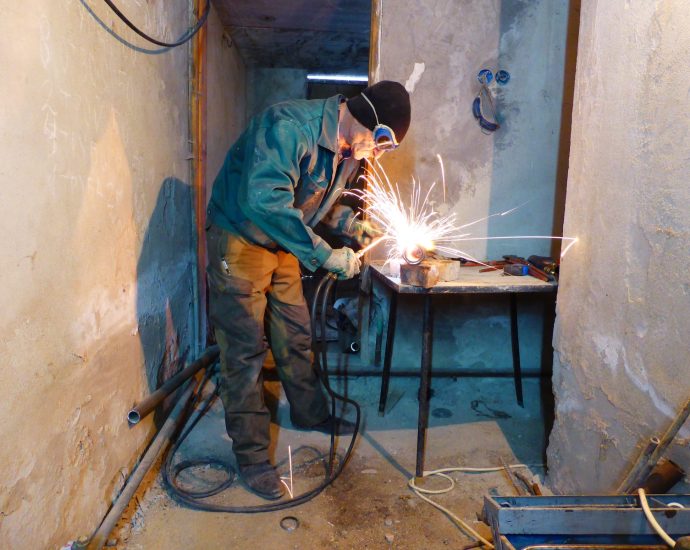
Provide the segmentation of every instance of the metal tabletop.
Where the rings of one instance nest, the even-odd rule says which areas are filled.
[[[461,294],[472,293],[476,294],[487,293],[492,294],[515,293],[530,293],[553,292],[557,291],[557,283],[545,282],[528,275],[524,276],[518,276],[504,275],[501,269],[484,272],[479,272],[484,267],[461,267],[459,276],[456,280],[445,282],[441,281],[431,288],[424,288],[401,283],[400,278],[390,275],[390,266],[380,262],[370,263],[371,274],[395,292],[401,294]]]

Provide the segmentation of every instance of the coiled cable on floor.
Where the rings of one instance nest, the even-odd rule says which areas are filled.
[[[328,377],[326,331],[326,315],[331,292],[336,279],[334,275],[328,274],[318,284],[313,300],[311,312],[312,340],[317,346],[315,354],[315,366],[317,373],[331,400],[331,413],[333,422],[330,440],[328,467],[324,481],[316,487],[290,500],[254,506],[230,506],[206,502],[202,499],[218,494],[231,486],[237,477],[234,469],[229,463],[213,458],[204,458],[191,461],[183,461],[173,465],[174,455],[191,431],[211,407],[217,396],[217,390],[202,401],[201,397],[205,384],[210,378],[213,369],[208,369],[204,380],[200,386],[190,409],[194,412],[198,407],[198,413],[187,427],[183,426],[164,460],[162,471],[163,481],[175,500],[197,510],[230,513],[258,513],[282,510],[303,504],[318,495],[338,477],[347,463],[354,447],[359,430],[361,418],[361,410],[358,403],[334,391],[331,387]],[[355,410],[355,425],[351,441],[337,468],[333,468],[335,460],[335,432],[337,428],[335,400],[340,400],[344,405],[351,404]],[[219,485],[203,491],[192,491],[182,488],[178,482],[179,476],[186,468],[208,466],[225,471],[228,477]],[[321,342],[317,344],[316,315],[321,299],[320,334]]]

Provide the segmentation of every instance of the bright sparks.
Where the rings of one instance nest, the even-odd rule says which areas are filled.
[[[366,183],[365,189],[348,192],[362,199],[363,208],[369,219],[381,231],[381,235],[365,249],[368,250],[384,241],[392,245],[389,250],[388,259],[417,257],[422,250],[426,255],[434,253],[447,257],[478,261],[466,252],[456,247],[462,241],[502,239],[559,239],[568,243],[561,254],[561,258],[578,239],[566,237],[544,236],[474,237],[467,233],[462,233],[464,229],[493,217],[509,215],[523,205],[464,224],[457,224],[455,214],[443,215],[434,210],[429,198],[437,182],[433,182],[424,193],[421,183],[412,178],[412,189],[409,201],[403,200],[397,184],[393,185],[379,162],[368,161],[363,177]],[[441,156],[437,155],[441,166],[442,182],[445,202],[445,175]]]
[[[432,184],[422,198],[422,187],[413,178],[410,204],[403,200],[398,187],[392,185],[381,165],[367,161],[367,167],[362,177],[366,182],[365,189],[350,192],[361,199],[369,220],[383,233],[377,244],[386,241],[393,244],[388,257],[404,257],[414,251],[420,249],[430,253],[435,250],[453,255],[455,251],[443,245],[448,242],[451,235],[457,238],[457,228],[454,215],[440,216],[429,206],[429,196],[436,183]]]

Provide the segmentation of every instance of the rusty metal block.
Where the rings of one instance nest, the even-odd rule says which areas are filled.
[[[460,262],[455,260],[441,259],[436,259],[435,261],[439,271],[439,280],[443,282],[448,282],[457,280],[460,276]]]
[[[439,280],[439,271],[438,262],[434,260],[426,260],[416,265],[411,265],[403,262],[400,266],[400,275],[401,283],[424,288],[432,288]]]

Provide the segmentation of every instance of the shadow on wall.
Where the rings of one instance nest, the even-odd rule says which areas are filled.
[[[146,373],[149,389],[153,390],[182,367],[189,354],[193,339],[194,289],[193,273],[196,265],[193,214],[193,193],[191,187],[178,179],[171,177],[165,179],[160,187],[155,205],[145,233],[137,265],[137,308],[138,330],[144,356]]]

